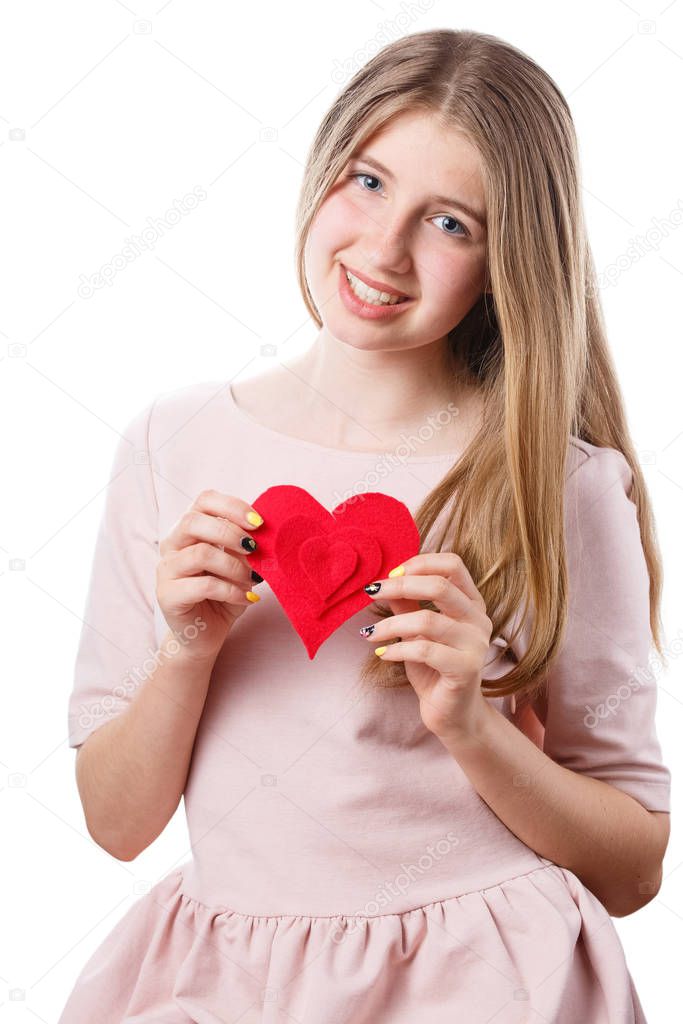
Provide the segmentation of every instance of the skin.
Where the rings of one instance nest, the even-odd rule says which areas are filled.
[[[446,337],[481,296],[486,281],[486,229],[454,208],[428,199],[433,193],[458,198],[485,214],[485,201],[478,154],[460,132],[444,132],[434,117],[412,112],[400,116],[361,147],[393,172],[396,182],[355,158],[343,169],[312,222],[305,250],[306,275],[324,324],[311,348],[302,356],[257,379],[232,386],[237,404],[259,421],[282,432],[335,447],[383,451],[400,443],[400,432],[416,430],[430,415],[454,402],[459,412],[420,453],[460,451],[478,423],[481,407],[477,391],[445,376]],[[415,298],[412,308],[389,321],[369,322],[346,309],[337,290],[340,261]],[[364,178],[348,178],[355,171],[365,171]]]

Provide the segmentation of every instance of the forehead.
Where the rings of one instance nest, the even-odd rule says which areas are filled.
[[[469,198],[483,203],[484,192],[480,154],[460,128],[444,128],[441,119],[431,112],[409,111],[394,118],[355,148],[354,158],[365,152],[376,157],[389,168],[400,182],[420,184],[427,192],[446,193],[466,189]]]

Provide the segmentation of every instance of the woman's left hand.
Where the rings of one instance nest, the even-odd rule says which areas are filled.
[[[368,585],[382,584],[379,590],[368,595],[389,605],[394,615],[379,620],[368,639],[382,647],[398,635],[401,642],[389,644],[381,655],[383,660],[404,661],[406,674],[419,699],[421,717],[426,727],[441,739],[475,735],[490,707],[481,691],[482,672],[491,639],[492,623],[487,615],[485,603],[460,556],[449,552],[419,553],[401,564],[399,574]],[[431,601],[440,611],[419,608],[419,601]]]

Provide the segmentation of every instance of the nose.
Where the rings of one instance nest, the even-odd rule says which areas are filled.
[[[381,279],[381,271],[388,271],[396,275],[406,274],[411,266],[411,259],[405,234],[389,226],[386,230],[378,229],[367,240],[364,254],[366,269],[371,267],[378,272],[375,276]]]

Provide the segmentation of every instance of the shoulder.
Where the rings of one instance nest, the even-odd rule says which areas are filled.
[[[608,490],[616,490],[612,497],[625,495],[629,498],[633,479],[633,473],[630,465],[624,454],[616,448],[596,446],[571,434],[568,447],[565,479],[567,496],[583,497],[584,499],[606,494]]]
[[[149,404],[153,409],[153,414],[156,419],[171,419],[215,401],[222,404],[229,382],[225,380],[211,379],[192,383],[166,391],[157,393]]]
[[[605,556],[610,552],[615,558],[620,548],[630,544],[634,557],[640,557],[639,549],[641,543],[638,513],[635,502],[631,496],[634,476],[626,456],[620,450],[610,447],[599,447],[572,436],[570,441],[565,486],[564,506],[567,543],[572,547],[576,544],[585,553],[590,544],[594,552],[599,549]]]
[[[198,416],[200,421],[204,422],[206,416],[220,413],[226,401],[226,390],[230,384],[225,380],[212,379],[196,382],[158,393],[150,397],[146,404],[136,412],[129,422],[133,426],[137,424],[146,428],[151,448],[155,448],[181,428],[195,421]]]

